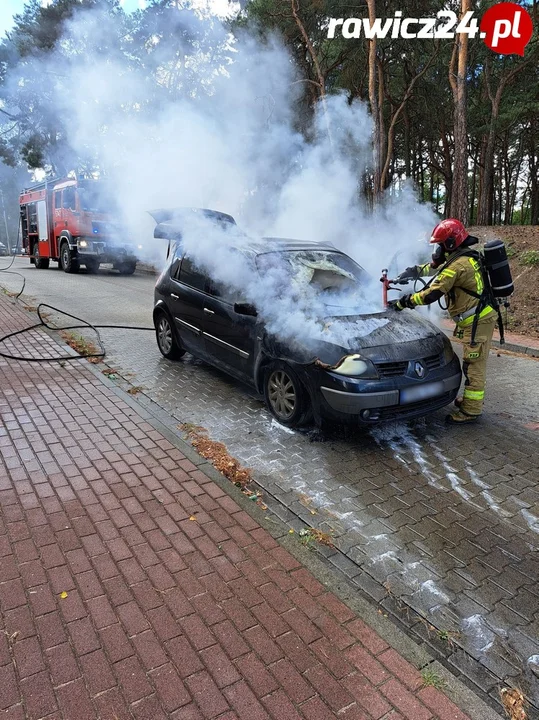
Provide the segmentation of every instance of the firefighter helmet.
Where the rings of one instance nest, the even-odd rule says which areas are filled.
[[[457,219],[451,218],[441,221],[434,229],[430,241],[431,244],[441,244],[449,251],[456,249],[465,241],[469,234],[463,224]]]

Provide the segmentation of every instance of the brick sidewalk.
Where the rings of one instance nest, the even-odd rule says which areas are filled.
[[[290,720],[334,718],[376,720],[466,720],[467,716],[434,687],[423,687],[421,674],[338,599],[229,496],[178,449],[93,374],[85,363],[28,364],[0,359],[0,719],[89,720],[231,718]],[[29,324],[28,315],[0,297],[0,324],[8,318],[12,328]],[[56,352],[54,343],[47,335],[33,332],[33,347]]]

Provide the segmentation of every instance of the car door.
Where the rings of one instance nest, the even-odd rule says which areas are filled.
[[[175,259],[171,266],[170,289],[168,305],[172,313],[177,332],[185,349],[197,356],[204,357],[206,353],[203,335],[203,304],[206,296],[205,291],[208,284],[208,277],[196,267],[190,258],[185,256]]]
[[[211,280],[208,286],[208,292],[204,298],[203,307],[204,318],[203,323],[205,344],[208,353],[226,367],[231,373],[249,381],[253,380],[254,351],[256,340],[257,318],[251,315],[239,313],[234,310],[235,303],[245,303],[245,299],[241,297],[241,293]]]

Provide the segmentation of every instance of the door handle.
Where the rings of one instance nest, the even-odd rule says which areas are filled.
[[[208,308],[204,308],[204,313],[211,315],[215,314],[214,311]]]
[[[175,299],[179,299],[179,296],[173,293],[170,293],[170,297],[171,297]]]

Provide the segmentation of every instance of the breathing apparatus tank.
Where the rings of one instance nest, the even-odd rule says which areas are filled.
[[[505,245],[501,240],[492,240],[485,244],[484,249],[484,265],[489,278],[494,297],[499,298],[509,297],[514,291],[514,286],[506,250]]]

